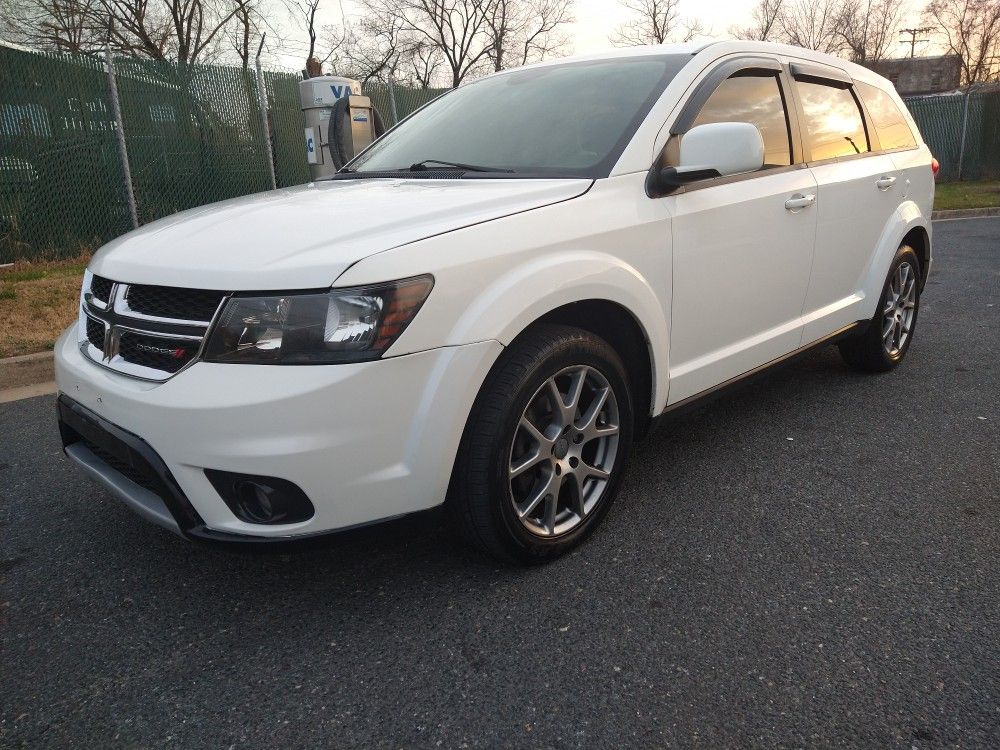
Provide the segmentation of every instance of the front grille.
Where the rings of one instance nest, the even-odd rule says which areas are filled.
[[[193,359],[198,350],[199,342],[164,338],[160,336],[149,336],[129,331],[122,331],[119,342],[118,353],[126,362],[172,374],[177,372]]]
[[[86,321],[86,333],[88,342],[99,350],[103,351],[104,346],[105,328],[103,323],[87,316]]]
[[[168,380],[196,358],[212,320],[229,293],[220,291],[122,283],[94,275],[91,284],[91,294],[85,295],[82,311],[84,325],[80,342],[83,352],[105,367],[135,377],[157,381]],[[100,358],[85,343],[94,346],[102,353]],[[105,348],[105,330],[109,331]]]
[[[220,303],[225,296],[225,292],[147,285],[130,285],[127,290],[125,298],[132,312],[156,317],[209,322],[213,317]]]
[[[93,276],[90,290],[94,297],[100,301],[106,304],[110,298],[110,295],[113,282],[105,278],[98,276]]]

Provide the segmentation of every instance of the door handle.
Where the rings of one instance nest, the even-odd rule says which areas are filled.
[[[896,181],[896,177],[892,176],[885,175],[876,180],[876,186],[880,191],[885,191],[892,187]]]
[[[816,197],[814,194],[796,194],[785,201],[784,205],[785,209],[792,212],[796,212],[815,203]]]

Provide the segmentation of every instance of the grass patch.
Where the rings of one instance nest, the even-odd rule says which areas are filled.
[[[960,182],[941,183],[936,185],[934,205],[934,210],[947,210],[977,208],[994,207],[1000,206],[1000,181],[964,181]]]
[[[57,337],[77,318],[79,294],[83,272],[89,258],[82,256],[70,260],[39,263],[18,262],[12,266],[0,269],[0,358],[51,350]]]

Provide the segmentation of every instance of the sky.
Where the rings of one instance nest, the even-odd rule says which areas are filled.
[[[572,54],[584,54],[602,51],[613,48],[608,38],[618,25],[630,18],[629,11],[617,0],[575,0],[575,22],[566,28],[572,39]],[[721,39],[729,38],[728,30],[731,26],[748,25],[755,0],[682,0],[680,7],[682,17],[697,17],[704,25],[708,38]],[[321,24],[342,24],[342,13],[349,17],[357,11],[351,0],[326,0],[320,11]],[[904,26],[919,26],[921,4],[915,0],[909,0]],[[302,67],[301,55],[278,55],[278,61],[282,66],[297,69]],[[896,52],[901,57],[909,50],[901,44]]]

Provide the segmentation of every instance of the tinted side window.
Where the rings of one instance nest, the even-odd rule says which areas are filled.
[[[722,82],[706,101],[693,124],[694,126],[719,122],[748,122],[756,125],[762,134],[765,152],[765,168],[791,165],[790,137],[784,100],[777,75],[751,71],[737,74]]]
[[[806,136],[811,152],[811,160],[815,161],[868,152],[870,148],[864,126],[864,121],[858,104],[849,88],[802,80],[797,80],[795,85],[804,110]]]
[[[916,147],[916,141],[904,115],[895,102],[889,95],[877,87],[862,83],[857,83],[856,88],[862,99],[872,120],[877,133],[881,148],[887,150]]]

